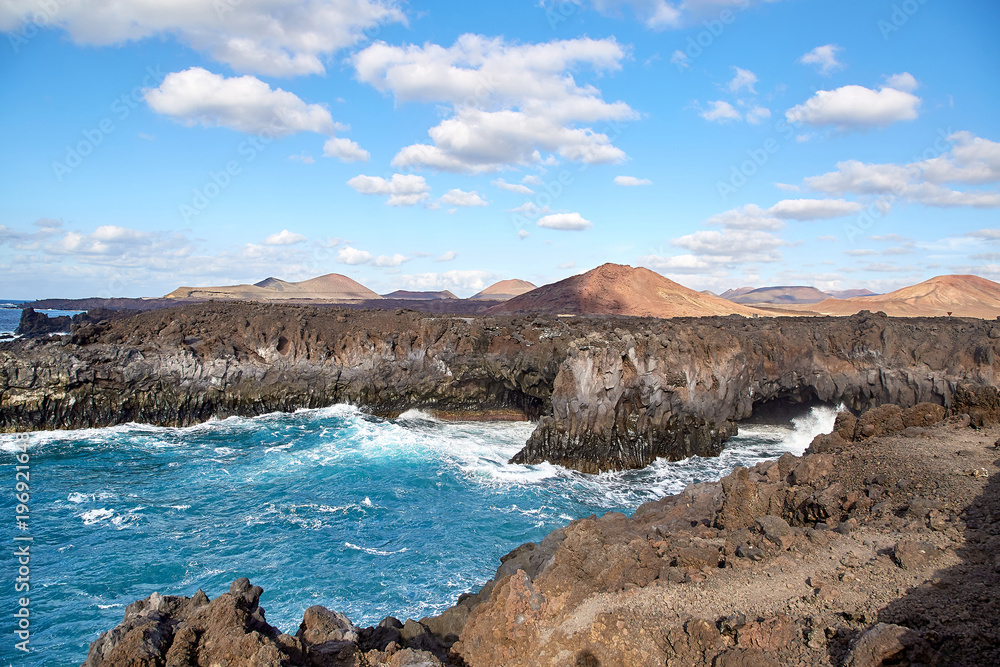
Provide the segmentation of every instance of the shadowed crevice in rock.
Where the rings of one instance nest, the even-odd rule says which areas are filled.
[[[933,578],[917,587],[879,612],[879,621],[911,629],[910,637],[921,641],[902,641],[903,648],[897,664],[917,663],[964,666],[1000,665],[1000,476],[994,475],[989,480],[983,492],[964,508],[959,509],[959,515],[964,525],[964,544],[955,551],[963,562],[935,573]],[[915,539],[903,553],[896,555],[903,567],[915,567],[934,557],[935,546]],[[932,514],[940,515],[940,510],[927,509],[928,521],[934,521]],[[1000,458],[992,464],[1000,466]]]

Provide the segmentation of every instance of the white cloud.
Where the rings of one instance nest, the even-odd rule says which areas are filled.
[[[358,161],[365,162],[369,161],[370,153],[362,148],[355,142],[345,138],[335,137],[331,137],[324,145],[324,157],[335,157],[344,162],[353,162]]]
[[[757,125],[767,119],[771,118],[772,113],[768,108],[760,106],[755,106],[746,113],[746,121],[751,124]]]
[[[429,196],[430,188],[422,176],[414,175],[394,174],[389,180],[379,177],[360,175],[349,180],[347,184],[361,194],[372,195],[388,195],[387,204],[391,206],[411,206],[426,200]]]
[[[540,176],[532,174],[528,174],[523,177],[521,182],[527,185],[542,185],[543,181]]]
[[[324,156],[339,158],[346,162],[367,161],[370,154],[348,139],[331,136],[337,131],[345,129],[343,125],[334,121],[329,111],[320,104],[308,104],[293,93],[280,89],[273,89],[266,83],[250,75],[227,78],[198,67],[194,67],[183,71],[168,74],[159,86],[145,91],[145,98],[150,108],[188,126],[223,127],[241,132],[266,136],[285,136],[304,131],[330,136],[324,146]],[[306,163],[313,163],[312,156],[292,156]]]
[[[63,227],[63,221],[50,218],[39,218],[32,223],[35,226],[45,229],[57,229]]]
[[[781,261],[782,257],[779,247],[790,245],[778,237],[763,231],[750,229],[725,229],[721,231],[700,231],[672,240],[673,245],[686,249],[696,256],[713,258],[713,260],[724,264],[753,263],[763,262],[772,263]]]
[[[948,139],[952,147],[950,154],[915,163],[913,167],[920,169],[924,178],[933,183],[944,183],[959,182],[977,184],[1000,182],[1000,143],[977,137],[966,131],[951,134]]]
[[[519,230],[518,235],[519,240],[523,240],[531,235],[530,233],[525,230],[521,229],[523,230]]]
[[[670,61],[673,64],[681,68],[686,68],[690,67],[690,59],[684,51],[680,50],[675,50],[672,55]]]
[[[395,167],[430,167],[438,170],[467,173],[489,173],[514,166],[551,163],[555,156],[566,160],[594,164],[621,162],[627,157],[606,135],[590,127],[596,122],[634,119],[637,115],[625,102],[605,102],[596,86],[576,83],[582,69],[588,67],[599,74],[620,69],[627,52],[613,39],[575,39],[523,45],[467,33],[448,48],[433,44],[396,46],[378,42],[352,57],[358,79],[394,96],[398,102],[445,103],[452,107],[452,116],[428,131],[432,143],[406,146],[391,161]]]
[[[800,63],[808,65],[816,65],[819,72],[825,76],[829,75],[835,71],[843,68],[843,64],[837,60],[836,55],[843,48],[833,44],[826,45],[817,47],[802,56],[799,60]]]
[[[167,74],[160,86],[145,91],[145,100],[154,111],[171,117],[189,126],[200,124],[207,127],[223,127],[251,134],[272,133],[278,137],[302,131],[331,135],[342,127],[334,122],[328,110],[319,104],[307,104],[294,94],[280,89],[272,90],[268,84],[252,76],[226,78],[197,66],[183,71]]]
[[[863,208],[862,204],[841,199],[792,199],[780,201],[767,211],[778,218],[805,221],[836,218],[859,212]]]
[[[441,255],[442,256],[437,257],[435,261],[440,262],[448,262],[453,260],[457,258],[458,253],[454,251],[448,251]]]
[[[265,238],[264,245],[275,246],[291,245],[304,242],[306,241],[306,237],[300,234],[291,232],[286,229],[278,233],[272,234]]]
[[[778,230],[785,226],[784,221],[776,217],[768,211],[754,204],[750,204],[717,214],[710,217],[704,223],[709,226],[720,226],[727,229],[758,230]]]
[[[557,269],[561,270],[565,270],[572,269],[576,267],[576,263],[573,261],[567,261],[569,262],[564,262],[557,265]]]
[[[534,191],[525,185],[508,183],[508,182],[501,178],[491,181],[491,184],[501,189],[515,193],[529,195],[534,193]]]
[[[411,259],[399,253],[391,255],[381,255],[374,259],[373,265],[380,267],[397,267]]]
[[[814,190],[831,194],[883,195],[883,204],[896,197],[930,206],[994,208],[1000,207],[1000,192],[993,190],[954,190],[941,185],[947,183],[977,185],[1000,182],[1000,144],[977,137],[968,132],[958,132],[947,137],[952,149],[938,157],[907,164],[873,164],[852,160],[837,163],[836,171],[805,179],[805,185]]]
[[[53,3],[48,0],[15,0],[0,4],[0,31],[10,31],[36,20],[37,16],[49,17],[45,24],[63,28],[76,43],[103,45],[117,44],[153,36],[174,37],[238,71],[280,76],[324,73],[323,61],[337,51],[357,44],[365,39],[364,31],[391,23],[406,23],[406,17],[393,0],[301,0],[291,3],[284,0],[218,0],[214,2],[150,2],[146,0],[74,0]]]
[[[772,207],[765,209],[753,204],[735,208],[712,216],[704,223],[709,226],[717,226],[733,230],[758,230],[775,231],[784,228],[786,220],[808,221],[841,217],[860,211],[863,207],[860,203],[847,201],[842,199],[791,199],[780,201]]]
[[[725,122],[733,120],[742,120],[742,115],[728,102],[719,100],[710,102],[711,108],[700,113],[701,117],[709,121]]]
[[[302,153],[294,155],[290,155],[289,158],[291,160],[300,162],[304,164],[314,164],[315,160],[312,156],[307,154],[303,151]]]
[[[366,264],[372,262],[375,257],[369,252],[356,249],[350,246],[346,246],[338,251],[338,262],[349,265],[357,265]]]
[[[906,92],[912,92],[918,88],[919,84],[913,75],[907,72],[893,75],[886,78],[886,86],[898,90]]]
[[[467,192],[457,189],[452,189],[440,198],[440,202],[444,205],[462,207],[485,207],[489,203],[481,197],[479,193],[475,191]]]
[[[648,179],[640,178],[632,176],[627,176],[622,175],[614,177],[614,183],[620,186],[629,187],[652,185],[652,181]]]
[[[538,220],[537,226],[551,229],[562,230],[580,231],[589,229],[593,227],[593,223],[585,219],[578,213],[563,213],[546,215]]]
[[[668,256],[649,255],[637,258],[637,262],[642,266],[664,272],[676,274],[703,274],[718,268],[717,264],[702,257],[689,254],[686,255]]]
[[[749,94],[756,94],[754,86],[758,81],[757,76],[751,71],[738,67],[734,67],[735,74],[732,80],[727,85],[727,89],[733,93],[737,93],[744,88]]]
[[[911,93],[886,86],[876,90],[857,85],[847,85],[831,91],[821,90],[803,104],[794,107],[786,112],[786,117],[790,122],[818,126],[836,126],[842,128],[882,127],[901,121],[917,119],[921,99]]]

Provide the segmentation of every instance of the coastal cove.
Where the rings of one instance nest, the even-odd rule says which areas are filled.
[[[441,612],[462,593],[474,591],[493,575],[501,556],[527,540],[537,541],[571,520],[609,511],[633,512],[640,504],[678,492],[690,483],[717,480],[738,465],[747,466],[791,452],[800,455],[815,434],[830,430],[834,410],[815,408],[790,426],[746,426],[718,457],[656,462],[641,470],[588,475],[549,464],[515,465],[506,462],[521,447],[534,426],[526,422],[441,422],[415,411],[387,421],[341,405],[328,408],[212,421],[186,428],[165,428],[131,424],[107,428],[1,435],[0,444],[6,452],[27,439],[39,490],[32,500],[36,534],[42,536],[35,548],[35,613],[46,621],[32,641],[42,667],[81,662],[99,631],[118,624],[127,605],[152,593],[190,596],[200,587],[212,597],[227,590],[232,580],[245,575],[266,588],[267,621],[292,633],[307,606],[317,603],[344,613],[358,624],[374,624],[387,615],[417,618]],[[1,602],[13,604],[5,590]]]

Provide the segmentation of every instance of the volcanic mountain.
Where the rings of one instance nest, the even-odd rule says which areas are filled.
[[[452,299],[459,298],[448,290],[438,291],[419,291],[397,290],[391,293],[382,295],[384,299],[413,300],[429,300]]]
[[[315,301],[331,303],[366,300],[376,300],[384,298],[350,278],[340,274],[332,273],[299,282],[290,282],[271,277],[253,285],[243,285],[208,287],[181,287],[166,295],[165,298],[180,299],[248,300],[269,302],[278,301]]]
[[[827,291],[826,294],[835,299],[843,299],[861,297],[879,296],[878,294],[867,289],[848,289],[850,290],[832,291]]]
[[[684,287],[649,269],[612,264],[605,264],[588,272],[548,285],[543,286],[489,309],[488,313],[529,312],[556,314],[606,314],[666,318],[739,314],[749,316],[762,312],[718,297],[710,296]]]
[[[858,298],[840,299],[830,299],[808,306],[808,310],[825,315],[850,315],[863,310],[882,311],[891,316],[909,317],[926,316],[945,316],[949,314],[959,317],[994,318],[1000,316],[1000,284],[974,275],[946,275],[932,278],[924,282],[881,295]]]
[[[535,285],[527,281],[515,279],[501,281],[494,284],[469,298],[477,300],[486,300],[505,301],[521,295],[535,289]]]
[[[829,298],[828,294],[810,286],[774,286],[754,289],[741,294],[725,297],[734,302],[742,304],[808,304],[817,303]]]

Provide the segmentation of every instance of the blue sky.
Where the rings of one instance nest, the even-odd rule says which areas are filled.
[[[505,277],[550,283],[608,261],[646,266],[695,289],[792,284],[885,291],[941,274],[972,273],[1000,281],[1000,41],[1000,4],[927,0],[586,0],[490,4],[381,0],[124,0],[111,6],[94,0],[18,0],[0,7],[0,93],[5,123],[0,123],[0,269],[7,298],[161,295],[178,286],[256,282],[271,275],[294,281],[330,272],[345,273],[383,294],[396,289],[449,289],[463,297]]]

